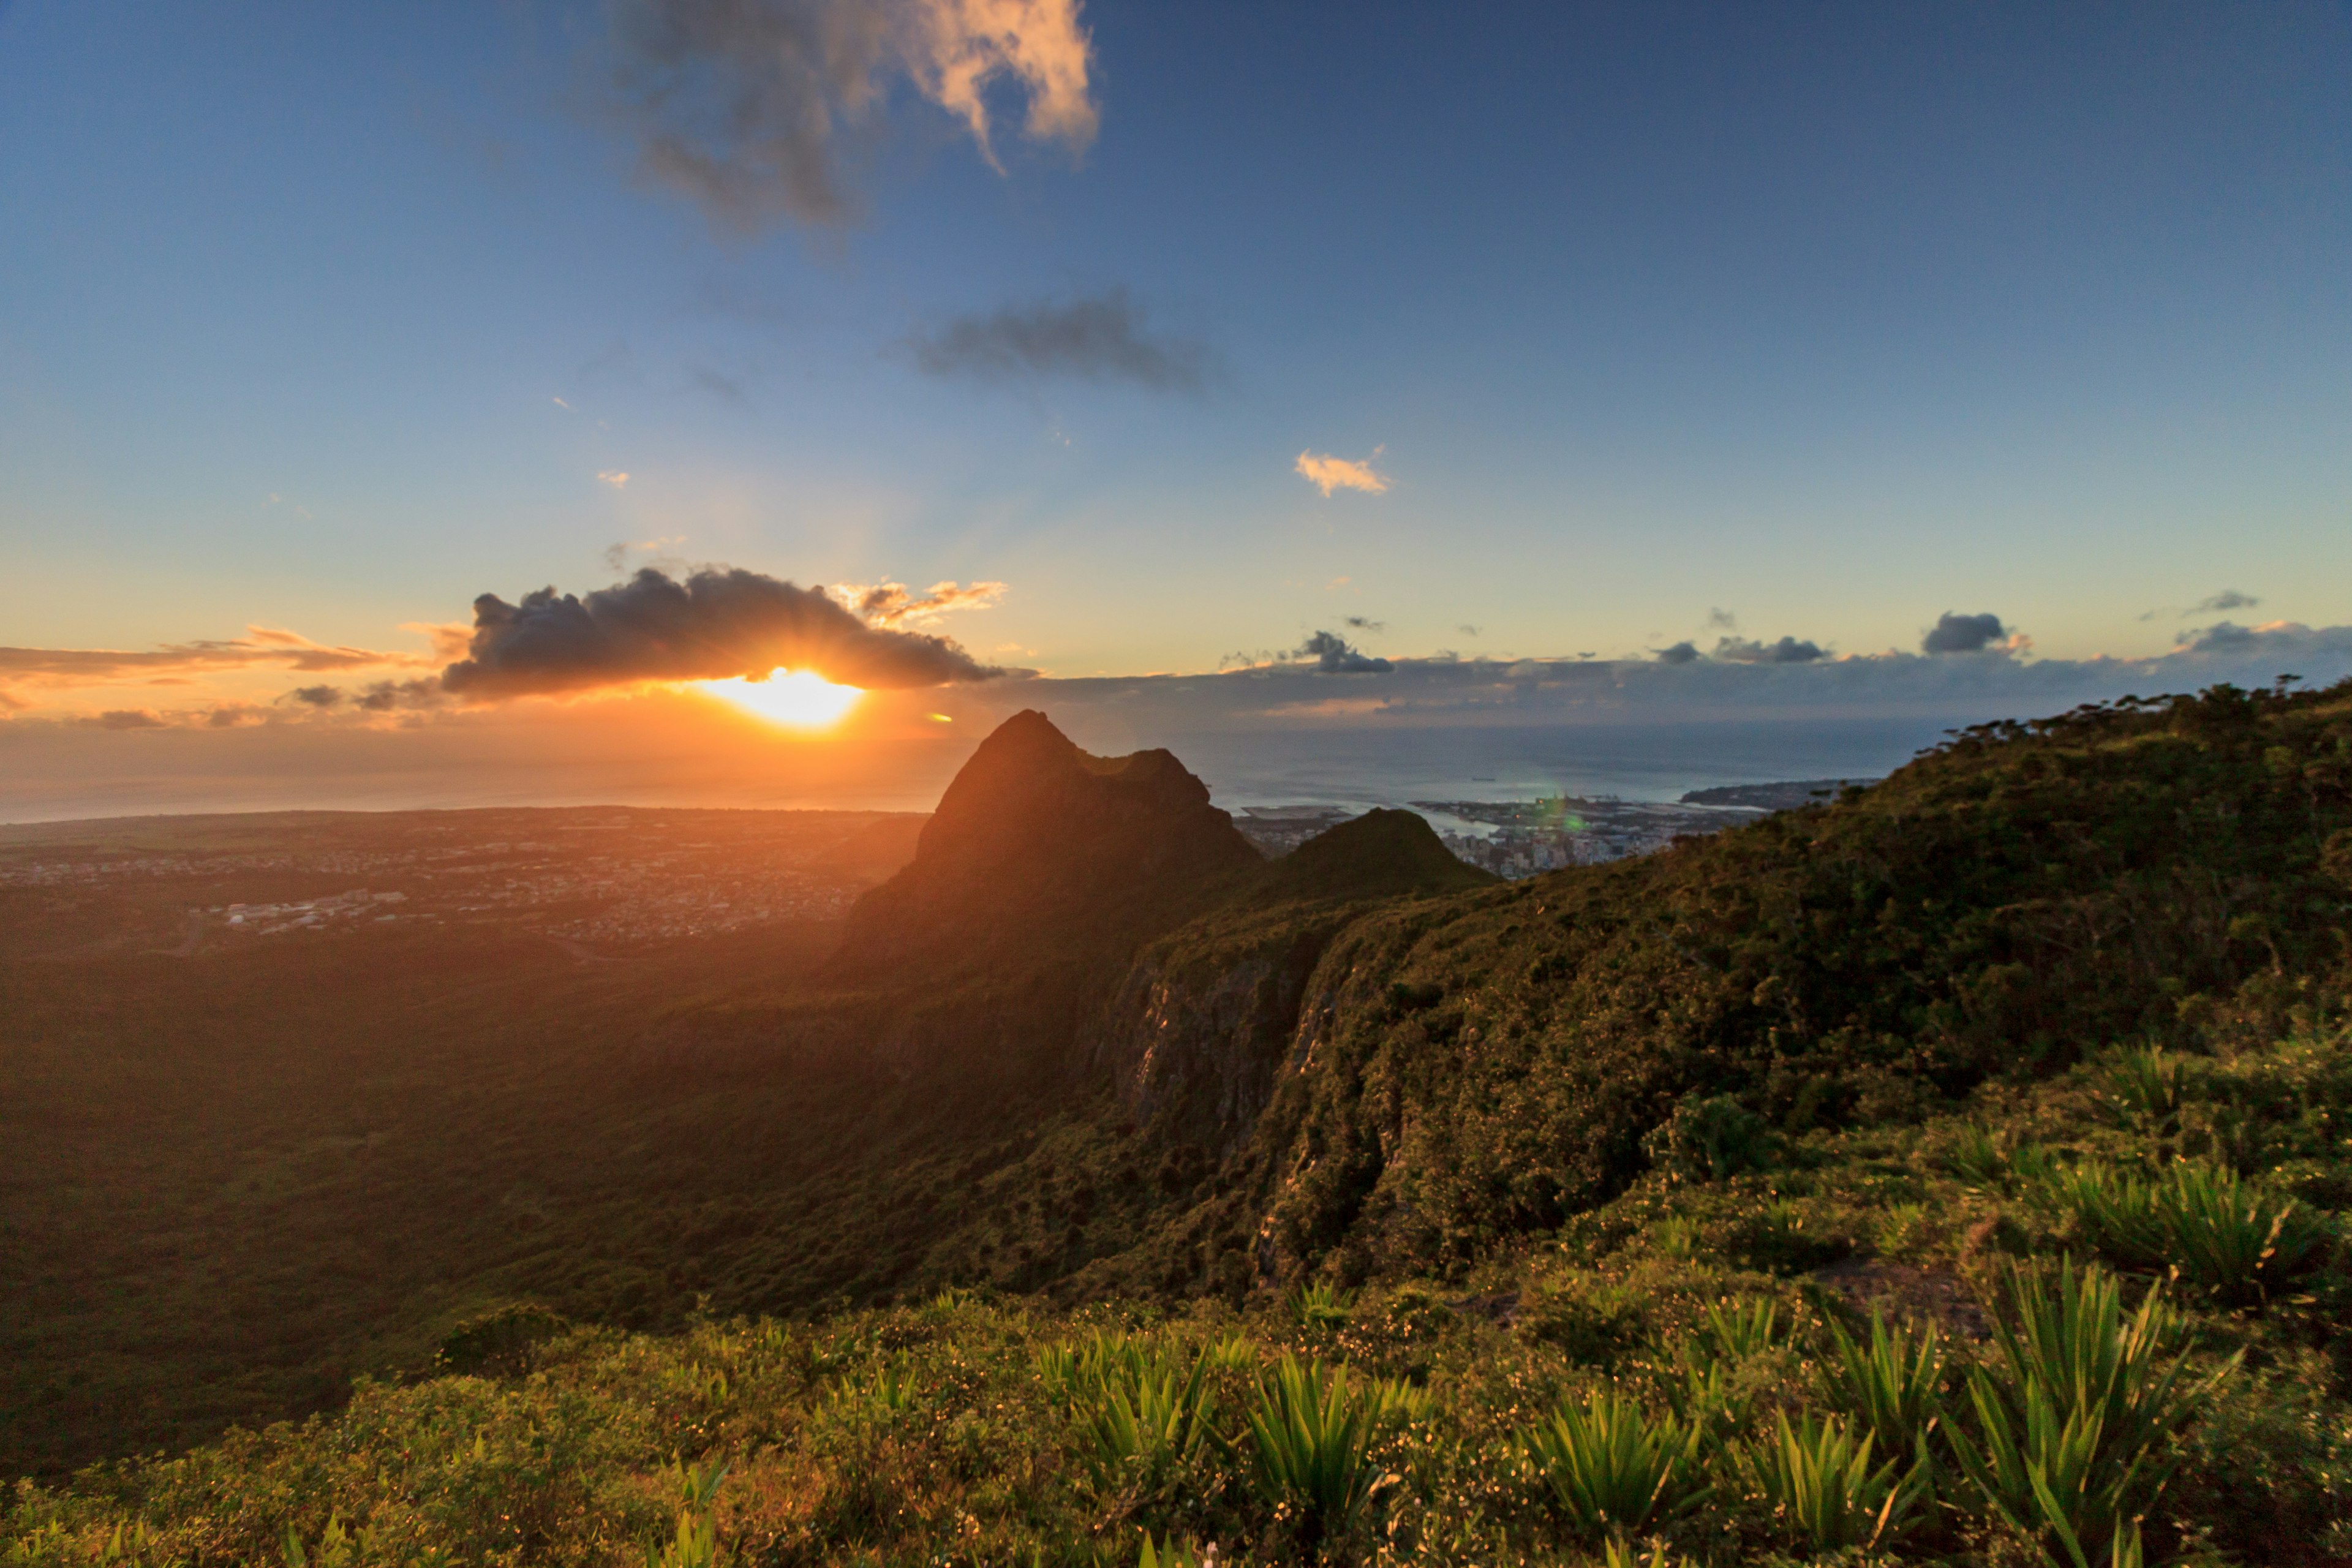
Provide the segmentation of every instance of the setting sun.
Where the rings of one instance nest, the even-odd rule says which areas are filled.
[[[811,671],[778,672],[764,679],[734,679],[697,682],[697,689],[771,722],[799,728],[824,728],[840,721],[865,694],[861,689],[831,683]]]

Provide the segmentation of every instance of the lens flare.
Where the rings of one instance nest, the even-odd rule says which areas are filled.
[[[822,729],[840,721],[865,694],[861,689],[833,684],[811,671],[779,671],[763,679],[735,679],[694,682],[696,689],[767,721],[797,729]]]

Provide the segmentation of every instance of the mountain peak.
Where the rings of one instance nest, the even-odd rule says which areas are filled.
[[[1106,758],[1084,752],[1038,710],[1024,710],[1006,720],[980,744],[945,792],[908,868],[864,897],[852,913],[837,968],[876,973],[897,966],[1099,948],[1139,940],[1188,913],[1194,895],[1208,884],[1262,862],[1225,813],[1211,805],[1208,788],[1164,749]]]

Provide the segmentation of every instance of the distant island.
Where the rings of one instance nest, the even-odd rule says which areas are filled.
[[[1679,798],[1682,805],[1712,807],[1742,807],[1771,811],[1787,810],[1831,801],[1845,787],[1863,787],[1880,781],[1873,778],[1839,778],[1720,786],[1686,792]]]

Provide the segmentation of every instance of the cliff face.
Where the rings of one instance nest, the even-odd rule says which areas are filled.
[[[1097,1054],[1128,1113],[1154,1134],[1222,1157],[1247,1140],[1286,1061],[1297,1060],[1306,1032],[1301,1011],[1321,959],[1336,937],[1379,902],[1496,886],[1499,879],[1453,857],[1422,818],[1410,811],[1377,810],[1332,828],[1265,868],[1222,909],[1192,922],[1144,951],[1107,1011]]]

